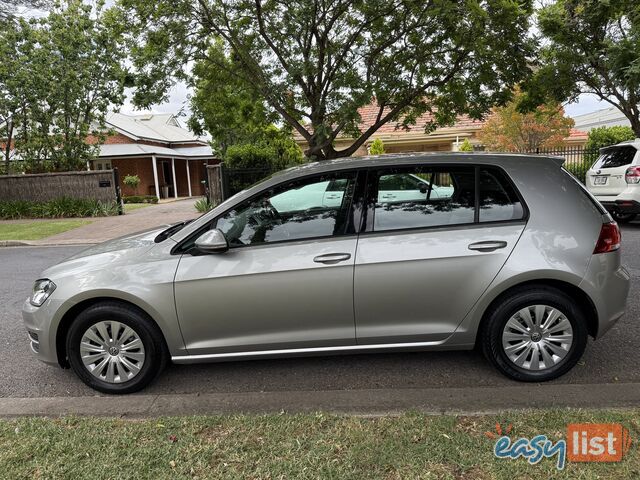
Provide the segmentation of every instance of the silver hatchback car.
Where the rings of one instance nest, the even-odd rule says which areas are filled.
[[[168,362],[185,363],[363,352],[481,348],[488,359],[505,375],[524,382],[554,379],[572,368],[584,352],[588,336],[601,337],[624,313],[630,277],[620,263],[620,231],[610,216],[576,179],[561,168],[562,158],[482,154],[406,154],[313,163],[281,172],[228,200],[194,221],[111,241],[89,249],[45,271],[24,306],[23,315],[33,353],[44,362],[72,368],[85,384],[106,393],[127,393],[141,389],[159,375]]]

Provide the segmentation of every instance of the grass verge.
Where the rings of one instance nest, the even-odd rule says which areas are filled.
[[[309,414],[294,415],[183,417],[135,420],[84,418],[41,419],[28,418],[0,421],[0,470],[6,478],[124,478],[178,479],[183,478],[301,478],[368,479],[433,478],[458,479],[529,479],[538,478],[623,479],[640,478],[640,458],[637,440],[640,434],[640,410],[616,411],[554,410],[507,413],[497,416],[427,416],[419,414],[370,418]],[[564,437],[567,423],[578,422],[610,423],[619,422],[627,427],[634,441],[628,454],[621,463],[568,463],[563,471],[557,471],[555,458],[545,459],[533,466],[521,458],[516,460],[496,459],[493,454],[494,441],[485,435],[485,431],[494,431],[497,422],[503,425],[512,424],[511,439],[546,434],[553,442]]]
[[[6,223],[0,224],[0,240],[37,240],[51,236],[91,223],[89,220],[73,219],[75,220],[63,220],[41,221],[18,223]]]

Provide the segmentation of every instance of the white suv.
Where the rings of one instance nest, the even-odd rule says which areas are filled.
[[[600,157],[588,171],[586,177],[586,184],[587,188],[613,216],[615,220],[621,223],[632,221],[640,211],[640,138],[600,149]]]

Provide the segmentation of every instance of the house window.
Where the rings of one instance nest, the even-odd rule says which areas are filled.
[[[103,168],[103,167],[102,163],[97,163],[96,165],[96,169],[98,170],[102,170]]]

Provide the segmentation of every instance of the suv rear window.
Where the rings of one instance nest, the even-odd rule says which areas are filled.
[[[611,147],[603,150],[600,156],[592,168],[596,169],[603,169],[620,167],[631,164],[637,151],[634,147],[628,146],[621,146],[617,147]]]

